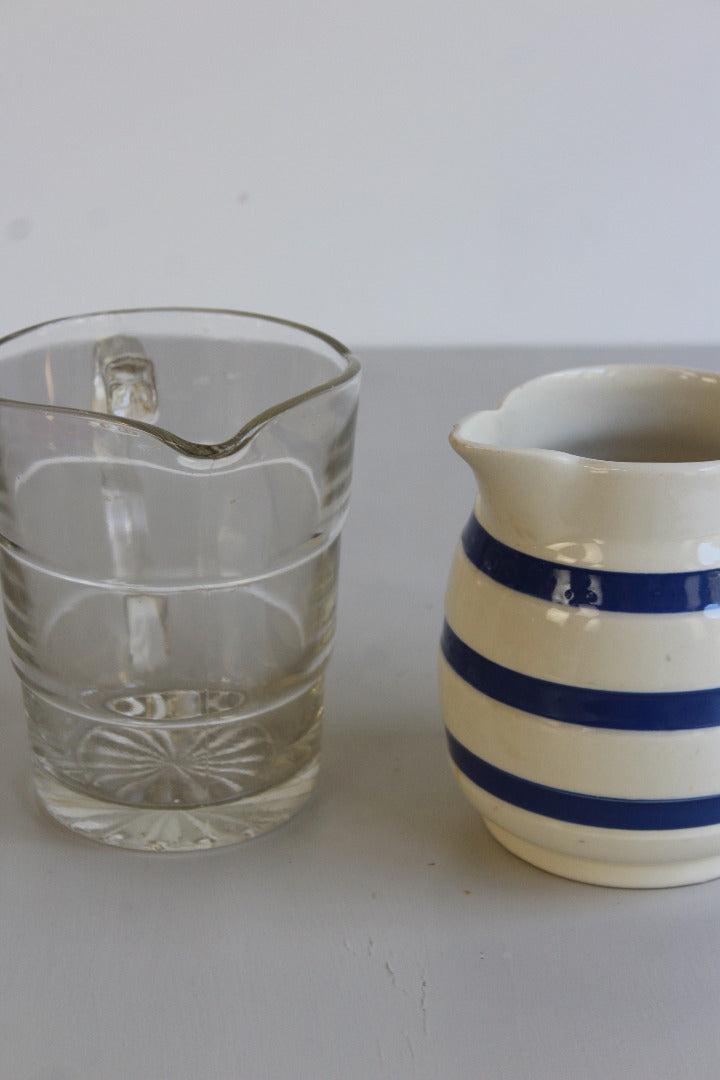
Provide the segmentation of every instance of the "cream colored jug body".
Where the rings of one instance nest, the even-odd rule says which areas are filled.
[[[510,394],[497,410],[472,415],[454,427],[450,442],[473,469],[479,486],[476,503],[456,550],[448,584],[440,663],[441,698],[451,760],[460,785],[498,840],[522,858],[561,875],[602,884],[641,887],[689,883],[720,876],[720,375],[651,365],[622,365],[562,372],[536,379]]]

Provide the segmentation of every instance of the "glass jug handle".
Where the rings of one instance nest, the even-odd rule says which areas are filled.
[[[124,459],[124,439],[117,432],[104,432],[98,439],[97,451],[107,460],[102,472],[102,487],[107,533],[112,555],[114,574],[121,579],[135,580],[142,573],[148,539],[147,506],[136,466]],[[93,411],[154,424],[158,417],[158,401],[154,367],[141,342],[136,337],[117,335],[97,341],[94,348]],[[164,663],[167,655],[166,626],[167,601],[161,597],[132,592],[125,599],[126,630],[129,655],[134,673],[141,674],[156,669]]]
[[[95,342],[94,352],[93,410],[121,417],[152,423],[156,423],[158,418],[158,398],[154,367],[141,342],[136,338],[124,335],[117,335]]]

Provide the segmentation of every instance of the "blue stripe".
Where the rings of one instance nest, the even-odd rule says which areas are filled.
[[[491,537],[472,514],[462,534],[462,546],[469,560],[480,570],[498,583],[531,596],[569,606],[588,606],[604,610],[629,613],[660,614],[701,611],[720,606],[720,569],[672,573],[636,573],[578,568],[534,557],[512,548]]]
[[[524,674],[502,666],[476,652],[463,642],[445,621],[440,645],[448,664],[467,683],[489,697],[522,711],[555,720],[601,728],[647,731],[678,730],[720,726],[720,688],[674,692],[628,692],[587,688],[552,682]]]
[[[447,736],[450,756],[462,773],[470,780],[489,794],[524,810],[572,823],[603,828],[633,830],[670,830],[715,825],[720,824],[720,796],[716,795],[686,799],[660,800],[630,800],[574,793],[540,784],[516,776],[494,766],[472,753],[448,731]]]

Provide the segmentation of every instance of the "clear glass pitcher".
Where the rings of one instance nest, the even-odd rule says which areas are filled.
[[[348,506],[360,365],[343,346],[323,334],[280,320],[232,312],[169,309],[103,313],[55,321],[6,337],[0,344],[0,557],[5,613],[12,658],[22,684],[39,798],[54,819],[87,837],[128,848],[163,851],[202,849],[253,837],[288,819],[312,794],[318,767],[324,674],[334,637],[340,534]]]

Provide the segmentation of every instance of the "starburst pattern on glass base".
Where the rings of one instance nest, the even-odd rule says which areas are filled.
[[[35,771],[35,785],[41,804],[54,820],[77,834],[96,841],[136,851],[175,853],[204,850],[249,840],[277,827],[296,814],[310,798],[315,787],[319,760],[317,756],[297,773],[284,783],[261,793],[221,804],[182,809],[157,809],[114,804],[90,797],[63,785],[38,766]]]
[[[92,791],[104,799],[140,807],[172,809],[217,803],[251,795],[271,784],[276,753],[273,740],[262,725],[204,724],[157,728],[94,726],[78,740],[70,763],[64,765],[63,772],[69,781]]]

